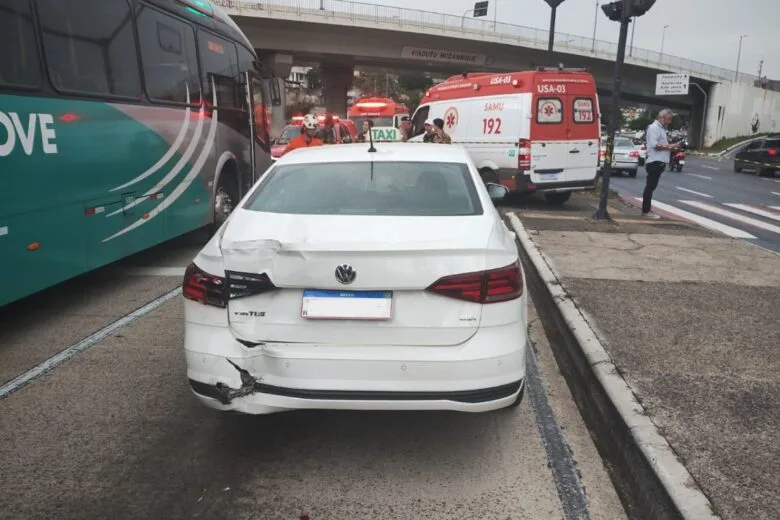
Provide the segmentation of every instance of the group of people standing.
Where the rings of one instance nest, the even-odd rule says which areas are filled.
[[[452,143],[451,137],[444,131],[444,121],[440,118],[428,119],[424,123],[425,132],[423,138],[423,142],[427,143],[448,144]],[[401,117],[401,123],[399,129],[401,133],[401,141],[406,142],[414,136],[411,121],[408,116]],[[358,142],[368,142],[368,133],[374,126],[373,121],[367,120],[363,122],[361,132],[358,138]]]

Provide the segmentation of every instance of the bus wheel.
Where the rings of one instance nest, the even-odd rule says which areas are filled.
[[[572,192],[568,191],[566,192],[557,192],[545,193],[544,196],[548,203],[554,205],[562,205],[571,198]]]
[[[479,171],[480,175],[482,179],[484,184],[490,183],[494,183],[499,184],[499,180],[498,176],[495,171],[489,168],[484,168]]]
[[[235,175],[232,170],[224,170],[220,177],[214,200],[214,216],[213,231],[215,232],[224,222],[233,210],[234,206],[238,201],[238,189]]]

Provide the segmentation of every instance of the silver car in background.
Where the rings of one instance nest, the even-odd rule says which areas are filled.
[[[638,168],[640,153],[636,148],[631,139],[623,137],[616,137],[614,143],[612,166],[613,173],[625,172],[631,177],[636,177]],[[606,138],[602,138],[599,156],[599,172],[602,171],[604,160],[606,153]]]

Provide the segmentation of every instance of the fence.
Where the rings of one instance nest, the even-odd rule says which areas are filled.
[[[443,30],[461,32],[467,37],[478,39],[488,38],[494,41],[519,44],[547,49],[549,34],[547,30],[487,20],[426,11],[345,0],[211,0],[217,5],[238,12],[245,10],[259,12],[270,18],[275,13],[303,14],[348,22],[369,22],[389,24],[396,24],[401,28],[413,28],[439,35]],[[629,47],[626,52],[626,62],[655,68],[684,71],[694,75],[738,82],[752,85],[759,79],[756,75],[738,74],[734,71],[683,58],[644,49]],[[617,52],[617,43],[557,32],[555,47],[558,51],[571,52],[603,59],[615,59]]]

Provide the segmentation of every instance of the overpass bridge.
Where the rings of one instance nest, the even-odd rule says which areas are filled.
[[[455,73],[478,70],[508,71],[561,63],[567,66],[588,67],[598,81],[600,97],[609,96],[617,47],[615,43],[556,32],[553,60],[547,53],[548,32],[544,30],[446,14],[342,0],[213,0],[236,21],[262,57],[276,69],[278,77],[287,77],[292,64],[319,64],[322,71],[325,98],[330,110],[344,113],[347,93],[355,65]],[[667,106],[690,113],[692,141],[698,144],[704,122],[704,144],[709,145],[720,138],[750,134],[750,121],[757,117],[762,121],[761,129],[771,131],[780,123],[780,94],[755,87],[758,77],[674,56],[634,48],[627,52],[623,83],[624,98],[635,102]],[[655,95],[655,77],[658,72],[686,73],[708,93],[706,97],[693,86],[687,96],[659,97]]]

